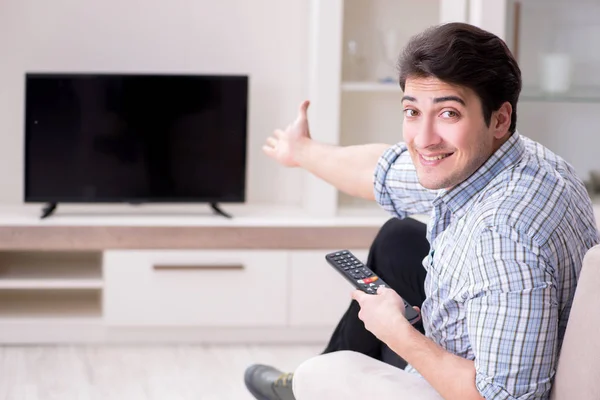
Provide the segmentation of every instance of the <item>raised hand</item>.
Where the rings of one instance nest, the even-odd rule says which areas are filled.
[[[310,102],[306,100],[300,104],[298,115],[295,121],[287,126],[285,130],[277,129],[273,132],[273,136],[269,137],[263,147],[263,151],[269,156],[277,161],[281,164],[288,167],[295,167],[299,166],[298,156],[306,144],[310,142],[311,138],[309,128],[307,116],[307,112]]]

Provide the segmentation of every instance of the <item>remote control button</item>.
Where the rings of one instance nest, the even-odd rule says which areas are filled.
[[[368,288],[366,289],[367,293],[371,294],[375,294],[375,290],[372,289],[372,288]]]
[[[371,277],[365,277],[364,281],[366,282],[364,283],[370,283],[374,282],[379,279],[377,276],[373,276]]]

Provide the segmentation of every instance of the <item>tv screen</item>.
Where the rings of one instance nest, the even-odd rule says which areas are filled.
[[[75,74],[26,74],[25,95],[25,202],[245,202],[248,90],[248,76]]]

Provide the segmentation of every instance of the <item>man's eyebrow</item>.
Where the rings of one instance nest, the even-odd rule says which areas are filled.
[[[434,104],[450,101],[454,101],[459,103],[463,105],[464,106],[466,106],[465,101],[459,97],[457,96],[443,96],[445,97],[440,97],[436,98],[433,100]]]
[[[461,98],[457,96],[449,95],[451,96],[446,96],[435,98],[434,97],[433,103],[435,104],[450,101],[454,101],[466,106],[466,105],[465,101]],[[405,100],[414,102],[418,102],[416,98],[411,96],[403,96],[401,100],[403,103]]]

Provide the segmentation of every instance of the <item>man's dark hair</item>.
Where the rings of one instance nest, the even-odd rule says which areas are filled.
[[[470,88],[480,97],[485,124],[490,125],[492,111],[498,110],[504,102],[509,102],[512,107],[512,117],[509,132],[515,132],[517,118],[516,107],[522,84],[520,68],[504,41],[495,35],[472,25],[461,23],[450,23],[432,27],[412,38],[403,51],[398,63],[400,87],[404,91],[407,77],[419,78],[434,77],[445,82]]]

